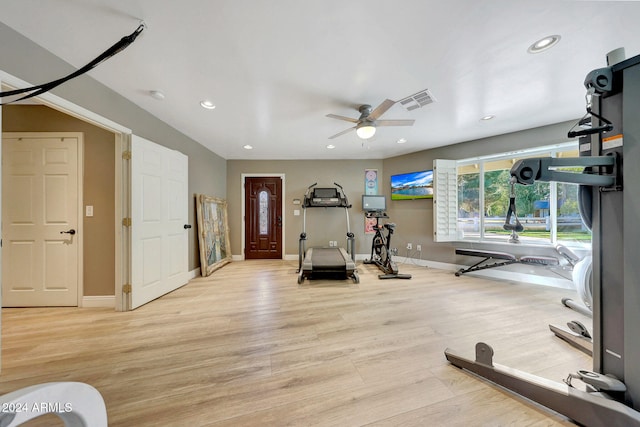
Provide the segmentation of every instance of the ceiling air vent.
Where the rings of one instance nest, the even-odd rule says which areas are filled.
[[[399,102],[407,111],[411,111],[432,103],[436,101],[436,100],[428,89],[426,89],[399,101]]]

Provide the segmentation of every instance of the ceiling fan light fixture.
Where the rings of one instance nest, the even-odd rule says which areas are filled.
[[[357,125],[356,132],[359,138],[364,139],[369,139],[375,135],[376,131],[376,127],[371,123],[362,123],[362,124]]]

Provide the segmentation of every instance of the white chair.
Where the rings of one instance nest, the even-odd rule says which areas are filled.
[[[107,415],[105,403],[100,393],[93,387],[87,384],[78,382],[52,382],[31,386],[0,396],[0,427],[13,427],[43,415],[53,413],[63,420],[66,427],[107,427]]]

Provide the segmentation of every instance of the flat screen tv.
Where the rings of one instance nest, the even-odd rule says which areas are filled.
[[[392,175],[391,178],[391,200],[403,200],[416,199],[433,198],[433,170],[427,170],[425,171],[421,171]]]
[[[384,195],[362,195],[362,205],[363,211],[368,212],[384,212],[386,209],[386,199]]]

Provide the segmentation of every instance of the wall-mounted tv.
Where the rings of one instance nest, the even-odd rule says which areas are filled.
[[[368,212],[384,212],[386,209],[386,199],[384,195],[362,195],[362,203],[363,211]]]
[[[433,198],[433,170],[427,170],[425,171],[421,171],[392,175],[391,178],[391,200],[405,200],[414,199]]]

